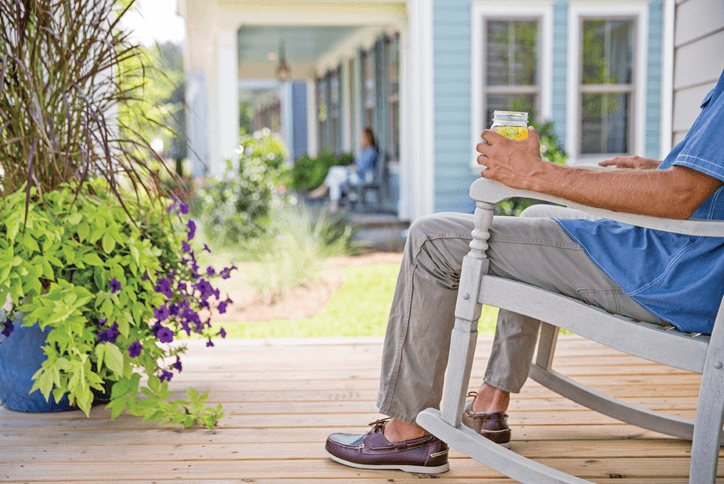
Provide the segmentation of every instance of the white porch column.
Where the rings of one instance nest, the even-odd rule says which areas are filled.
[[[291,159],[294,152],[293,119],[292,92],[292,81],[290,81],[280,85],[278,92],[278,96],[280,100],[281,121],[281,135],[287,148],[289,151],[289,156]]]
[[[217,76],[216,111],[217,121],[215,138],[216,147],[211,149],[210,170],[212,175],[217,175],[223,173],[225,166],[224,160],[236,158],[235,151],[238,145],[239,127],[238,69],[237,40],[235,30],[223,30],[218,33],[217,40]]]
[[[318,136],[317,134],[318,128],[316,112],[317,111],[316,88],[315,81],[306,81],[307,89],[307,124],[308,148],[307,150],[310,157],[316,157],[318,152]]]
[[[401,158],[401,199],[400,214],[411,221],[421,216],[434,213],[435,203],[434,183],[435,177],[434,61],[433,26],[433,0],[406,0],[409,18],[409,31],[407,37],[407,44],[403,52],[403,81],[409,91],[401,96],[401,121],[403,140]],[[405,213],[408,206],[410,213]]]

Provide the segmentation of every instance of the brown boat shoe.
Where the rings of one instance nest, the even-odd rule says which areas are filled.
[[[484,437],[507,448],[510,446],[511,435],[511,431],[507,423],[507,419],[508,415],[504,412],[473,412],[471,408],[473,400],[477,394],[476,392],[469,392],[467,396],[474,398],[466,403],[462,417],[462,423]]]
[[[339,463],[356,468],[367,469],[389,469],[400,470],[413,473],[434,474],[445,472],[449,469],[448,458],[449,446],[431,434],[422,437],[399,442],[389,442],[384,435],[384,426],[388,419],[383,419],[372,423],[373,427],[367,434],[360,435],[336,433],[329,436],[325,446],[325,451],[330,458]]]

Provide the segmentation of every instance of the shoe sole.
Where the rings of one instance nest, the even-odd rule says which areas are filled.
[[[436,474],[446,472],[449,470],[449,463],[445,463],[443,466],[432,467],[408,465],[379,465],[361,464],[347,461],[335,456],[325,449],[325,453],[334,461],[344,465],[360,469],[375,470],[399,470],[410,473],[429,474]]]

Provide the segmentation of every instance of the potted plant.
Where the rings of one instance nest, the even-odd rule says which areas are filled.
[[[117,27],[130,5],[118,9],[115,0],[13,0],[0,3],[0,50],[3,54],[0,80],[0,301],[10,301],[0,331],[5,336],[0,353],[23,328],[37,326],[45,339],[28,350],[42,349],[44,360],[32,376],[32,389],[59,403],[65,398],[88,414],[96,396],[108,390],[113,419],[123,411],[149,419],[191,425],[199,423],[212,427],[224,415],[221,407],[205,408],[205,396],[190,390],[186,399],[169,400],[168,381],[182,368],[180,356],[185,348],[169,344],[183,332],[200,334],[212,345],[211,338],[225,333],[211,329],[208,315],[213,308],[223,312],[228,303],[207,279],[212,276],[229,277],[232,267],[217,271],[199,268],[193,248],[195,222],[182,220],[188,209],[184,202],[169,198],[158,173],[173,175],[139,132],[115,120],[114,113],[132,103],[134,90],[116,77],[129,59],[137,59],[137,50]],[[0,356],[5,372],[17,355]]]

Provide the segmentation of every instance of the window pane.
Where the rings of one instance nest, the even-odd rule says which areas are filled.
[[[529,119],[533,119],[533,112],[536,106],[537,96],[532,94],[529,95],[521,94],[519,95],[488,95],[486,99],[486,115],[484,128],[488,128],[492,125],[494,112],[495,110],[529,112]]]
[[[617,153],[629,153],[630,94],[593,94],[583,93],[582,101],[581,154]]]
[[[388,59],[389,93],[390,97],[399,94],[399,37],[395,35],[390,38],[388,45]]]
[[[373,48],[366,52],[364,68],[364,89],[365,97],[364,102],[366,109],[374,110],[375,105],[376,93],[374,56],[375,52]]]
[[[487,79],[487,85],[533,85],[537,84],[538,50],[538,21],[501,21],[487,21],[486,63]]]
[[[633,47],[634,25],[633,20],[585,20],[583,24],[582,84],[628,84],[632,82],[633,72]]]

